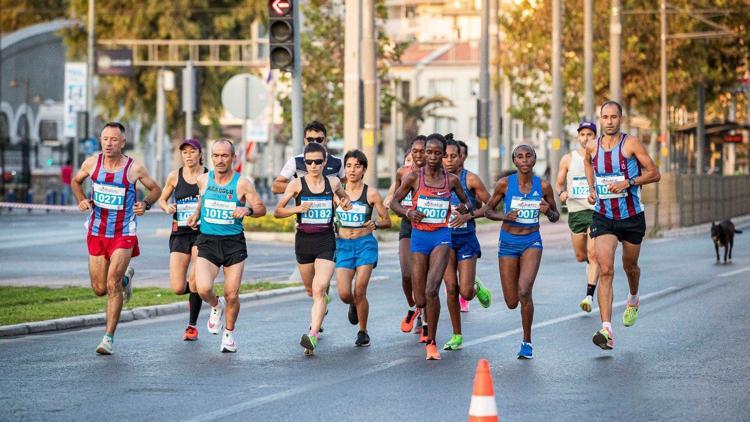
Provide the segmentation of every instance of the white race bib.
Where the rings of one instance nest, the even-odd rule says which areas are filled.
[[[569,188],[569,198],[574,199],[584,199],[588,198],[589,194],[589,188],[586,176],[573,176],[571,185]]]
[[[440,224],[445,222],[450,208],[450,201],[448,198],[434,197],[428,197],[420,195],[417,200],[416,210],[425,215],[421,222],[427,224]]]
[[[205,209],[204,220],[209,223],[227,225],[234,224],[236,220],[232,217],[232,213],[235,209],[237,205],[235,201],[225,201],[210,199],[205,199],[204,205]]]
[[[342,227],[358,228],[362,227],[367,218],[366,211],[366,204],[356,201],[351,203],[351,209],[347,211],[344,210],[340,207],[337,208],[337,216]]]
[[[625,181],[625,176],[621,174],[605,174],[601,175],[596,175],[596,188],[599,199],[604,199],[623,198],[628,196],[627,189],[619,193],[614,193],[610,192],[607,185],[613,183]]]
[[[457,206],[453,204],[451,204],[451,212],[450,216],[449,223],[451,223],[458,217],[459,213],[456,208]],[[453,228],[456,229],[467,228],[467,222],[465,222],[461,225]]]
[[[333,206],[332,199],[325,199],[317,197],[301,197],[301,203],[307,203],[311,206],[306,212],[302,214],[300,222],[303,224],[328,224],[331,222],[333,211]]]
[[[123,187],[97,183],[93,183],[93,200],[96,206],[104,209],[115,210],[120,210],[124,209],[125,188]]]
[[[412,191],[409,191],[406,196],[402,199],[401,204],[404,207],[413,207]]]
[[[198,204],[197,199],[191,199],[189,200],[181,200],[176,203],[176,215],[177,225],[181,227],[187,226],[187,220],[195,213]]]
[[[511,211],[517,211],[517,217],[515,221],[522,224],[535,224],[539,222],[539,218],[541,199],[537,199],[518,197],[517,196],[512,198],[511,203]]]

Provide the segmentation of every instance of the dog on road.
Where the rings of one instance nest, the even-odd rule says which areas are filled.
[[[719,248],[724,247],[724,263],[727,263],[727,256],[731,262],[734,237],[735,233],[740,234],[743,232],[739,230],[736,230],[734,224],[728,219],[717,224],[712,221],[711,232],[711,237],[715,246],[716,256],[716,261],[720,262]]]

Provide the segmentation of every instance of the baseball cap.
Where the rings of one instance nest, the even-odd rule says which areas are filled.
[[[186,139],[180,144],[179,149],[182,149],[183,146],[189,145],[196,149],[200,151],[202,151],[202,149],[201,145],[199,141],[194,139]]]
[[[578,132],[579,132],[583,129],[588,129],[592,130],[595,135],[597,132],[597,128],[595,123],[594,122],[590,122],[583,119],[579,124],[577,131]]]

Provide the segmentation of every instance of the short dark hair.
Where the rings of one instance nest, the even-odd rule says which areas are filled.
[[[457,141],[456,141],[451,138],[452,139],[446,139],[446,149],[447,151],[447,146],[454,146],[459,154],[460,156],[460,147]]]
[[[306,145],[303,152],[303,156],[309,153],[319,152],[323,154],[323,159],[326,159],[327,153],[326,148],[322,145],[316,142],[311,142]]]
[[[442,147],[444,153],[445,152],[446,146],[446,141],[445,137],[441,134],[437,133],[434,133],[427,136],[427,142],[425,143],[435,142],[439,143]]]
[[[305,134],[309,131],[313,131],[322,132],[326,137],[327,133],[326,128],[324,124],[316,120],[314,120],[305,126],[303,134]]]
[[[463,148],[465,152],[465,155],[468,155],[468,145],[463,141],[459,140],[455,142],[459,145],[459,148]],[[460,150],[459,151],[460,153]]]
[[[228,143],[230,146],[232,154],[234,155],[236,154],[234,145],[232,141],[226,138],[222,138],[214,142],[214,145],[218,143]],[[213,147],[212,145],[212,149],[213,151]]]
[[[360,165],[367,169],[368,165],[368,160],[366,156],[361,150],[355,149],[356,150],[351,150],[346,153],[344,157],[344,164],[345,166],[349,158],[355,158]]]
[[[410,144],[409,150],[411,150],[411,149],[415,143],[420,142],[425,142],[426,144],[427,138],[427,137],[423,135],[418,135],[414,138],[413,138]]]
[[[125,135],[125,129],[124,125],[119,122],[113,121],[114,122],[109,122],[104,125],[103,129],[108,128],[115,128],[119,129],[122,134]]]
[[[600,108],[600,116],[603,111],[603,108],[607,106],[612,105],[616,106],[618,113],[618,114],[621,118],[623,114],[623,110],[621,105],[616,101],[612,100],[608,100],[603,103]]]

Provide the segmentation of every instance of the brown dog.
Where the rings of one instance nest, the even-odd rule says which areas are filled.
[[[734,224],[728,219],[719,223],[718,225],[712,222],[711,231],[711,237],[714,243],[716,254],[716,261],[720,262],[719,247],[724,247],[724,262],[727,263],[727,255],[731,262],[734,237],[735,233],[741,234],[743,231],[736,230]]]

